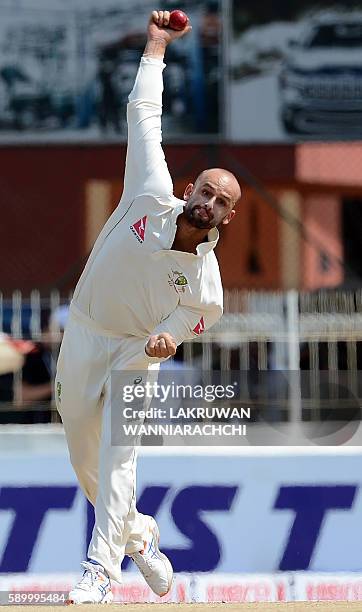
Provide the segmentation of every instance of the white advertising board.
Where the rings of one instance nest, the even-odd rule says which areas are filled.
[[[350,448],[288,450],[274,449],[202,449],[174,450],[158,448],[141,451],[138,469],[138,506],[140,511],[154,515],[160,527],[162,548],[170,557],[177,573],[273,573],[282,571],[347,572],[359,571],[362,566],[362,533],[360,528],[362,511],[362,454],[360,449]],[[33,438],[31,448],[14,451],[15,441],[13,436],[12,449],[0,452],[0,573],[78,573],[80,563],[86,556],[87,544],[92,528],[92,513],[77,485],[64,444],[36,451],[37,440]],[[135,571],[127,557],[124,569],[126,575]]]

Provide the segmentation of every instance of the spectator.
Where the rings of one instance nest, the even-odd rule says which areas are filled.
[[[15,372],[21,369],[24,361],[23,350],[22,352],[20,346],[8,336],[0,332],[0,375],[6,375]]]
[[[6,403],[11,403],[13,400],[14,374],[22,369],[25,359],[25,355],[34,349],[34,344],[28,341],[14,340],[5,334],[0,333],[0,402],[2,402],[2,408],[6,408],[0,411],[0,423],[18,422],[15,414],[15,422],[14,419],[14,411],[12,406],[10,412],[7,408]]]
[[[11,402],[11,406],[6,406],[6,410],[2,410],[0,414],[1,423],[42,423],[51,421],[51,404],[53,393],[53,377],[58,352],[68,313],[68,306],[60,306],[50,316],[48,325],[41,342],[36,343],[12,340],[7,337],[5,346],[0,335],[0,375],[0,402]],[[14,373],[22,368],[22,372],[19,393],[14,393]],[[10,362],[9,345],[12,349],[12,361]],[[5,363],[5,354],[9,354],[9,359]]]
[[[22,403],[26,408],[26,412],[33,410],[33,422],[49,422],[51,419],[51,403],[53,395],[53,378],[55,370],[58,353],[58,349],[62,338],[68,314],[69,307],[66,305],[58,307],[50,316],[48,327],[42,342],[36,344],[34,350],[29,353],[26,357],[22,372],[22,384],[21,389]]]

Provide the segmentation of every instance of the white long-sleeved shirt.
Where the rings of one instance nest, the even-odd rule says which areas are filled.
[[[163,83],[162,74],[165,64],[156,58],[142,57],[134,87],[130,95],[127,112],[128,126],[128,145],[123,195],[118,206],[101,231],[75,290],[73,302],[80,311],[96,323],[98,327],[115,335],[143,338],[162,332],[169,332],[180,345],[184,340],[194,338],[214,324],[222,315],[223,295],[219,269],[214,250],[218,240],[218,229],[209,231],[208,242],[197,245],[197,254],[172,250],[177,227],[176,220],[183,210],[184,202],[174,197],[173,186],[161,145],[161,124]]]

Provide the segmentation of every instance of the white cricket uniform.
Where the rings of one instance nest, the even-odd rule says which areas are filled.
[[[213,250],[219,237],[216,228],[209,232],[208,241],[198,245],[196,254],[171,250],[177,229],[176,221],[185,203],[173,196],[173,187],[161,145],[162,73],[165,65],[161,60],[143,57],[128,104],[128,145],[124,189],[119,205],[101,231],[76,288],[58,362],[56,382],[56,401],[65,428],[71,460],[81,486],[89,500],[95,505],[96,521],[88,556],[106,568],[112,578],[121,580],[120,565],[124,555],[143,549],[145,516],[137,512],[135,504],[135,477],[136,455],[134,448],[111,445],[110,374],[112,370],[130,371],[135,370],[154,371],[163,359],[147,357],[145,348],[149,335],[168,331],[179,343],[195,337],[214,324],[222,315],[222,288],[218,264]]]

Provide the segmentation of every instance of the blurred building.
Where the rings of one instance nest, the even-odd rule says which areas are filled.
[[[235,172],[244,188],[243,198],[232,224],[222,230],[218,251],[225,288],[288,289],[312,289],[341,286],[360,286],[362,275],[360,252],[360,237],[362,233],[362,184],[360,172],[362,145],[357,143],[333,144],[305,144],[296,145],[261,145],[249,146],[177,144],[166,145],[166,155],[178,197],[182,195],[184,188],[204,167],[224,165]],[[73,287],[99,230],[118,202],[122,191],[122,177],[126,151],[125,145],[83,146],[58,145],[50,147],[0,147],[2,224],[7,229],[0,244],[1,290],[6,293],[21,287],[25,291],[37,288],[48,290],[54,286],[66,291]]]

